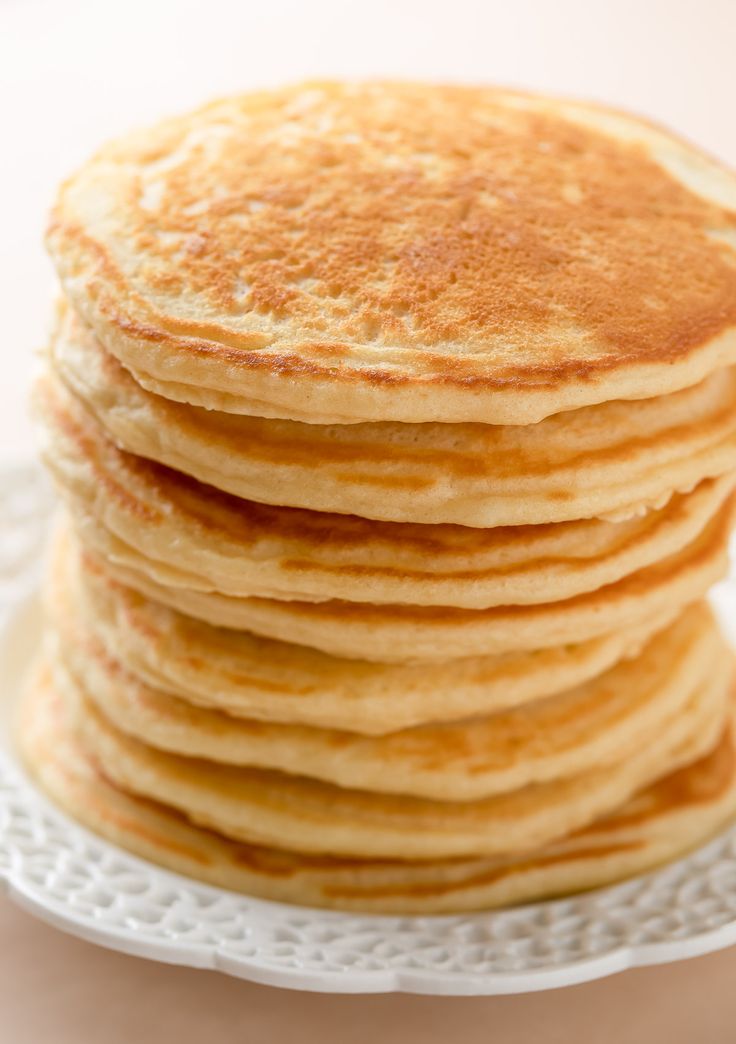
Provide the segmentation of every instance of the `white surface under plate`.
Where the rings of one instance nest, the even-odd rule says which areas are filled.
[[[387,917],[333,913],[263,901],[209,887],[157,868],[97,838],[54,809],[25,778],[12,752],[9,729],[20,678],[38,641],[38,612],[31,595],[39,559],[39,547],[51,500],[36,470],[20,468],[0,474],[0,695],[0,877],[11,899],[54,925],[104,946],[162,961],[216,969],[259,982],[287,987],[338,992],[406,991],[439,994],[498,994],[558,987],[607,975],[636,965],[671,961],[709,952],[736,942],[736,828],[690,856],[660,871],[578,897],[497,912],[445,917]],[[731,628],[736,620],[736,595],[733,582],[720,586],[715,597]]]

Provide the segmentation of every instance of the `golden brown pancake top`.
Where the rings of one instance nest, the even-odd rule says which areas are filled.
[[[736,184],[693,149],[647,125],[603,110],[485,88],[392,84],[317,84],[228,99],[109,147],[64,187],[49,238],[74,299],[120,358],[158,378],[198,383],[202,373],[166,369],[157,354],[162,346],[221,370],[220,389],[242,392],[241,374],[252,369],[303,382],[300,410],[307,390],[320,407],[320,381],[350,386],[341,409],[374,415],[398,385],[430,384],[439,399],[448,385],[467,391],[465,417],[485,403],[479,419],[497,420],[484,391],[577,384],[576,401],[601,401],[610,373],[638,364],[677,364],[736,326],[736,215],[719,202],[736,194]],[[625,397],[645,397],[662,391],[650,372],[642,387],[611,385]],[[349,402],[356,384],[372,386],[372,407]],[[418,420],[405,403],[385,415]],[[146,348],[126,358],[131,339]],[[551,399],[535,413],[556,412]],[[557,407],[571,404],[562,391]],[[736,339],[725,355],[736,355]]]

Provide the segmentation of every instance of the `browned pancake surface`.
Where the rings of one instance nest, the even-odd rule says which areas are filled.
[[[249,412],[342,419],[533,421],[556,410],[615,397],[644,397],[692,382],[726,359],[736,359],[736,272],[733,243],[736,184],[727,172],[686,144],[642,121],[599,108],[490,89],[398,83],[350,84],[319,83],[227,99],[111,144],[64,186],[53,215],[48,241],[68,292],[116,355],[143,374],[198,395],[202,386],[221,393],[234,409],[241,394]]]

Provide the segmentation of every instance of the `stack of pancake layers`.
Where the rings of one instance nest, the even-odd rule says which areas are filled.
[[[736,811],[732,656],[703,598],[725,571],[736,484],[736,178],[695,148],[644,122],[603,108],[496,90],[404,84],[316,84],[228,99],[107,146],[61,188],[47,239],[64,291],[35,400],[45,460],[67,510],[48,563],[46,645],[21,711],[20,743],[33,774],[63,808],[108,839],[167,867],[225,887],[295,903],[382,912],[431,913],[477,909],[568,893],[644,871],[705,841]]]

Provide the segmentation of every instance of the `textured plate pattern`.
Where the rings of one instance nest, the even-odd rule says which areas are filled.
[[[638,964],[667,961],[707,952],[736,942],[736,829],[665,870],[585,896],[495,913],[436,918],[384,918],[331,913],[260,901],[190,882],[137,859],[92,836],[55,811],[24,778],[9,752],[6,722],[18,674],[34,636],[24,633],[22,608],[13,611],[33,585],[51,497],[35,470],[19,468],[2,474],[0,509],[0,608],[5,619],[2,658],[4,752],[0,757],[0,876],[13,899],[57,926],[112,948],[170,962],[212,968],[273,985],[341,992],[400,990],[449,994],[493,994],[555,987],[598,977]],[[732,586],[722,586],[716,599],[733,620],[736,603]]]

